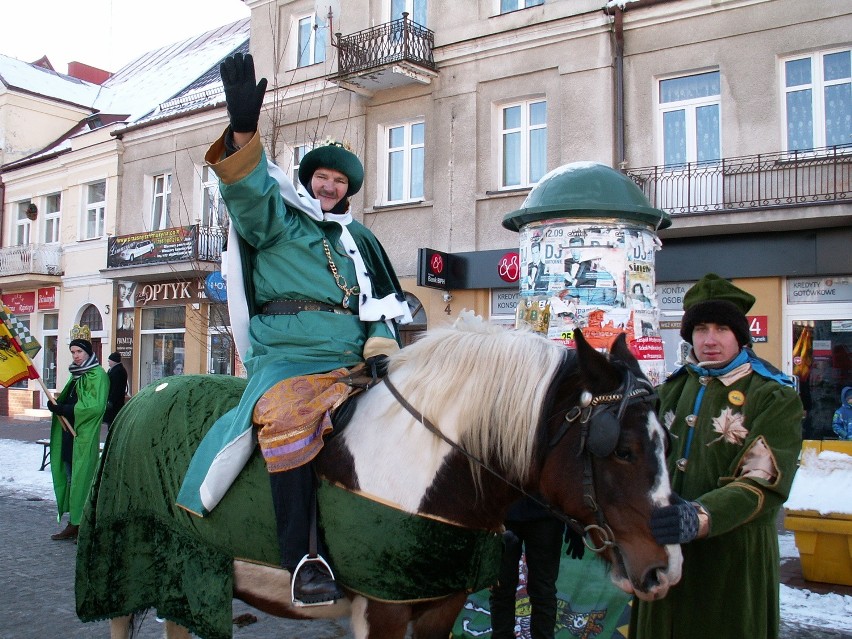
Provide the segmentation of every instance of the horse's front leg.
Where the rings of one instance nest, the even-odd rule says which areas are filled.
[[[186,628],[178,624],[168,620],[165,621],[164,628],[164,635],[165,639],[190,639],[190,633]]]
[[[110,639],[129,639],[129,634],[131,617],[129,616],[115,617],[110,620]]]

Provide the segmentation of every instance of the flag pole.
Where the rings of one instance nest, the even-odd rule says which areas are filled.
[[[47,397],[50,402],[56,404],[55,398],[52,394],[35,368],[32,361],[26,353],[22,349],[20,353],[30,368],[36,375],[34,379],[38,381]],[[68,431],[72,436],[76,437],[76,432],[64,415],[57,415],[64,430]]]

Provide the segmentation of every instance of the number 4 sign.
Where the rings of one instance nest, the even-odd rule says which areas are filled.
[[[753,344],[754,343],[766,343],[768,340],[768,321],[767,316],[747,316],[747,320],[749,324],[749,328]]]

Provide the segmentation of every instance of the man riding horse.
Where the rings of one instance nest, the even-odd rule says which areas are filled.
[[[255,439],[251,423],[264,426],[258,435],[270,475],[282,566],[292,573],[294,599],[306,605],[331,602],[343,596],[323,561],[309,561],[296,570],[303,558],[324,555],[321,540],[311,547],[311,513],[316,494],[312,459],[319,451],[327,424],[326,411],[339,404],[348,392],[334,380],[365,360],[376,366],[400,345],[395,324],[411,322],[411,315],[389,258],[372,232],[351,217],[350,198],[362,188],[364,168],[355,155],[338,143],[317,147],[302,158],[296,188],[282,171],[268,161],[261,144],[258,122],[267,83],[265,77],[256,83],[252,56],[238,53],[224,61],[220,67],[230,124],[204,157],[220,180],[220,191],[228,209],[233,231],[228,245],[229,261],[243,267],[243,281],[231,270],[229,304],[248,302],[248,350],[241,353],[248,373],[248,385],[238,406],[221,417],[212,427],[195,454],[178,496],[178,505],[202,517],[217,505],[253,452]],[[294,431],[292,420],[280,418],[282,410],[290,408],[292,394],[277,392],[274,386],[285,379],[339,371],[319,379],[320,402],[311,401],[315,411],[304,427]],[[240,312],[231,312],[235,332],[247,329],[239,323]],[[244,283],[245,296],[233,293]],[[239,251],[239,260],[233,262],[233,251]]]

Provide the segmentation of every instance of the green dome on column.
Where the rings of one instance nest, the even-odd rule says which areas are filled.
[[[504,228],[517,231],[529,222],[567,217],[585,217],[592,218],[611,217],[644,224],[658,230],[671,226],[670,216],[663,210],[652,207],[644,194],[634,182],[623,173],[603,164],[594,162],[574,162],[557,168],[546,174],[530,192],[519,210],[513,211],[505,215],[502,224]]]

